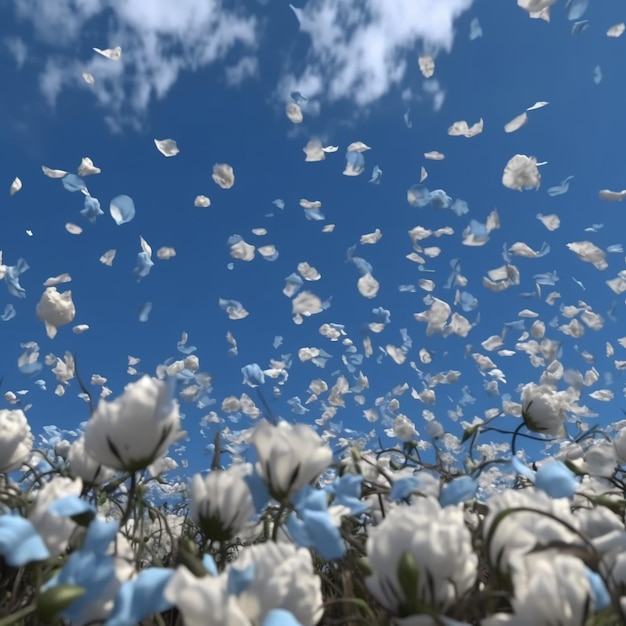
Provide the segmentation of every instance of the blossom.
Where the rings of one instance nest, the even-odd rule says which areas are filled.
[[[114,471],[102,465],[91,456],[85,449],[84,437],[80,437],[71,444],[68,455],[69,469],[71,475],[82,479],[85,483],[98,485],[109,480],[115,475]]]
[[[332,462],[332,450],[312,428],[304,424],[292,425],[281,420],[276,426],[265,421],[258,424],[252,435],[252,442],[256,450],[258,458],[256,470],[268,486],[272,495],[279,501],[290,494],[297,493],[302,487],[320,476]]]
[[[76,523],[68,517],[52,512],[49,507],[55,501],[70,495],[79,496],[82,490],[82,481],[78,479],[73,480],[65,477],[55,476],[39,490],[36,496],[34,506],[28,517],[41,536],[50,552],[57,555],[63,553],[67,547],[71,535],[76,527]]]
[[[22,410],[12,410],[2,409],[0,412],[0,473],[7,473],[12,471],[18,469],[27,458],[32,450],[33,438],[29,424],[25,415]]]
[[[235,564],[238,569],[244,569],[252,565],[254,569],[254,578],[248,587],[238,595],[238,604],[242,611],[253,624],[258,626],[273,609],[283,609],[291,612],[302,626],[316,626],[323,614],[322,604],[321,579],[314,573],[311,554],[307,549],[297,548],[291,544],[269,542],[243,548]]]
[[[176,605],[183,617],[186,626],[206,626],[208,616],[210,616],[210,623],[215,626],[250,626],[250,622],[240,608],[234,596],[229,596],[227,588],[227,579],[224,575],[218,576],[206,576],[199,578],[195,576],[184,566],[179,566],[165,588],[163,594],[165,599],[169,602]]]
[[[561,436],[565,434],[564,422],[567,416],[566,412],[570,405],[569,397],[563,392],[559,392],[553,387],[547,384],[539,385],[530,382],[522,388],[522,417],[529,430],[555,436]]]
[[[190,517],[198,525],[205,536],[210,540],[225,541],[231,538],[248,524],[255,511],[251,492],[244,479],[245,474],[249,471],[249,467],[245,465],[236,465],[224,470],[213,470],[203,479],[200,474],[195,474],[192,480],[189,510]]]
[[[441,508],[437,501],[431,498],[420,498],[414,505],[393,509],[379,525],[371,530],[367,542],[367,551],[374,574],[366,579],[367,588],[385,608],[402,617],[423,612],[422,607],[444,611],[459,597],[471,588],[476,579],[478,559],[473,551],[471,534],[465,525],[462,510],[458,507]]]
[[[135,471],[146,467],[165,454],[170,445],[185,435],[179,430],[180,418],[177,402],[170,397],[170,390],[167,382],[158,380],[145,375],[138,381],[127,386],[123,395],[110,403],[101,399],[96,410],[85,427],[85,449],[96,461],[110,468],[127,471]]]
[[[74,319],[76,312],[75,306],[72,300],[72,295],[70,290],[59,294],[55,286],[46,288],[36,308],[37,317],[44,322],[48,336],[51,340],[56,336],[58,327],[69,323]]]

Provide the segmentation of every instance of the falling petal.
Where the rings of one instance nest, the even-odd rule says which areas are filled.
[[[482,118],[470,127],[466,121],[458,121],[448,128],[448,135],[453,136],[463,136],[467,138],[470,138],[482,133],[484,125],[483,119]]]
[[[135,216],[135,207],[132,198],[126,195],[120,195],[111,200],[109,209],[112,217],[118,226],[130,222]]]
[[[432,151],[424,153],[424,157],[429,160],[437,160],[437,161],[445,159],[445,155],[443,153],[436,151]]]
[[[218,163],[213,166],[213,170],[212,177],[215,183],[223,189],[229,189],[233,187],[235,178],[233,169],[230,165],[223,163]]]
[[[626,24],[622,22],[623,23],[618,23],[614,25],[609,28],[606,34],[608,37],[615,38],[619,38],[623,34],[626,29]]]
[[[55,179],[62,178],[68,174],[66,171],[57,169],[52,169],[42,165],[42,171],[47,177]]]
[[[62,178],[62,184],[66,190],[72,192],[80,191],[84,193],[88,190],[83,180],[78,176],[74,174],[68,174]]]
[[[568,21],[575,21],[580,19],[588,8],[589,0],[567,0],[565,7],[566,14]]]
[[[170,247],[161,247],[157,252],[157,258],[161,260],[168,260],[176,256],[176,252],[174,248]]]
[[[369,181],[368,182],[375,184],[380,184],[382,177],[382,171],[378,165],[375,165],[373,169],[371,177]]]
[[[22,182],[17,176],[13,181],[10,188],[10,195],[12,196],[22,189]]]
[[[138,320],[143,323],[147,322],[152,309],[152,302],[147,302],[143,304],[139,312]]]
[[[88,330],[89,330],[89,326],[86,324],[81,324],[74,326],[72,329],[73,333],[78,334],[82,334]]]
[[[101,49],[94,47],[93,50],[97,53],[111,60],[118,61],[121,59],[122,50],[120,46],[110,49]]]
[[[599,65],[597,65],[594,69],[593,80],[595,84],[600,84],[602,80],[602,71]]]
[[[552,187],[547,190],[548,195],[552,197],[564,194],[568,191],[569,187],[569,181],[575,177],[573,176],[569,176],[559,184],[561,185]]]
[[[364,143],[360,141],[357,141],[352,143],[347,147],[347,151],[350,152],[362,152],[367,151],[371,149],[369,146]]]
[[[599,193],[599,197],[602,199],[612,201],[622,201],[626,196],[626,190],[622,190],[618,192],[609,190],[601,190]]]
[[[86,84],[91,85],[95,84],[95,80],[92,74],[91,74],[87,72],[84,72],[80,74]]]
[[[104,253],[99,259],[101,263],[110,267],[111,266],[116,255],[116,251],[115,249],[111,249]]]
[[[435,65],[433,57],[429,55],[421,55],[418,59],[419,68],[422,74],[425,78],[429,78],[433,76],[435,69]]]
[[[479,22],[478,18],[473,18],[470,24],[470,30],[469,39],[472,41],[483,36],[483,32]]]
[[[527,123],[528,119],[527,113],[525,112],[514,118],[504,126],[505,133],[511,133],[516,131]]]
[[[286,115],[291,122],[295,124],[300,124],[303,120],[303,116],[302,111],[299,105],[295,102],[291,102],[286,105]]]
[[[538,189],[540,185],[541,176],[538,170],[538,164],[535,157],[530,157],[521,154],[517,154],[509,160],[503,172],[502,183],[506,187],[521,191],[525,189]]]
[[[70,234],[77,235],[81,234],[83,231],[82,227],[73,223],[67,223],[65,224],[65,228]]]
[[[180,151],[177,146],[177,142],[172,139],[166,139],[160,140],[154,139],[155,146],[158,150],[162,154],[166,157],[172,157],[177,155]]]
[[[81,163],[77,171],[78,175],[82,177],[101,173],[101,169],[93,164],[93,161],[88,157],[83,157]]]
[[[207,196],[203,195],[199,195],[195,197],[194,202],[194,206],[204,208],[210,206],[211,202],[209,198]]]
[[[534,104],[525,110],[530,111],[542,108],[548,105],[550,103],[546,101],[539,101]]]

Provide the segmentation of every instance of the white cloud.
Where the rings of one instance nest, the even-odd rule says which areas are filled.
[[[258,75],[258,61],[256,57],[250,56],[245,56],[234,65],[225,69],[226,82],[230,86],[238,86],[247,79]]]
[[[164,97],[183,71],[193,71],[224,59],[235,46],[250,51],[257,49],[258,25],[255,18],[225,7],[221,0],[82,0],[14,0],[16,16],[32,24],[37,39],[52,48],[38,81],[49,103],[54,105],[61,92],[69,86],[92,90],[98,102],[107,112],[108,122],[115,126],[125,123],[138,123],[152,100]],[[82,60],[72,56],[79,44],[103,48],[121,46],[123,52],[120,62],[113,62],[95,54]],[[90,87],[80,78],[83,71],[93,75],[95,82]],[[100,39],[85,41],[85,32],[102,32]],[[251,63],[247,61],[247,66],[239,68],[241,81],[250,73]],[[100,28],[94,29],[94,23],[100,23]],[[107,23],[106,32],[101,26]]]
[[[4,40],[5,45],[14,58],[18,69],[21,69],[27,59],[28,53],[26,45],[22,39],[18,37],[11,37]]]
[[[367,105],[387,93],[392,86],[400,84],[407,71],[410,52],[418,52],[417,44],[422,43],[421,49],[433,54],[440,50],[450,51],[453,43],[455,19],[472,6],[473,0],[341,0],[308,0],[303,8],[291,7],[299,22],[301,31],[311,37],[306,68],[302,71],[293,70],[285,76],[279,88],[282,96],[295,89],[310,97],[320,96],[331,101],[346,99],[355,101],[359,105]],[[413,61],[417,69],[417,55]]]

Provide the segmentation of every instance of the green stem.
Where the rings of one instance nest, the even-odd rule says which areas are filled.
[[[35,604],[27,606],[10,615],[0,619],[0,626],[11,626],[19,623],[19,621],[35,612],[37,608]]]
[[[278,531],[280,526],[280,521],[283,514],[286,508],[284,502],[281,502],[276,515],[274,519],[274,524],[272,532],[272,541],[277,542]]]

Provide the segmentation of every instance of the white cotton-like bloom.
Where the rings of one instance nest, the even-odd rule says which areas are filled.
[[[254,569],[254,580],[238,597],[238,605],[253,625],[260,625],[271,610],[280,608],[289,611],[302,626],[315,626],[322,617],[323,611],[322,604],[321,579],[314,573],[311,553],[307,549],[295,547],[292,543],[266,543],[244,547],[236,561],[228,566],[244,569],[252,565]]]
[[[617,457],[620,463],[626,464],[626,427],[624,427],[614,436],[613,443]]]
[[[26,417],[22,410],[12,410],[2,409],[0,412],[0,474],[10,472],[18,469],[27,458],[32,450],[33,440],[33,436]]]
[[[286,115],[291,122],[295,124],[300,124],[303,120],[303,116],[302,111],[298,104],[293,102],[291,102],[286,105]]]
[[[522,555],[526,554],[539,544],[544,545],[554,541],[576,542],[580,539],[566,527],[563,522],[576,529],[578,525],[571,512],[571,504],[568,498],[551,499],[544,491],[533,488],[516,490],[509,489],[494,495],[488,501],[489,512],[484,521],[483,536],[488,545],[484,545],[492,565],[503,571],[508,571],[515,567]],[[497,523],[498,514],[506,510],[513,511]],[[528,511],[515,509],[533,509]]]
[[[538,189],[540,186],[541,176],[539,172],[536,157],[517,154],[509,160],[503,172],[502,183],[505,187],[521,191],[525,189]]]
[[[214,164],[212,176],[215,183],[223,189],[229,189],[233,187],[235,178],[232,166],[223,163],[221,164]]]
[[[59,294],[55,286],[46,288],[36,308],[37,317],[45,324],[47,335],[51,339],[56,336],[58,327],[69,323],[74,319],[76,312],[75,306],[72,300],[71,290]]]
[[[244,479],[245,475],[251,471],[251,465],[234,465],[225,470],[213,470],[204,478],[199,474],[195,474],[192,479],[189,509],[190,518],[199,526],[206,538],[223,542],[232,538],[247,525],[255,512],[251,493]]]
[[[405,615],[418,612],[417,604],[425,604],[439,611],[444,611],[475,584],[477,572],[478,559],[472,547],[471,535],[464,522],[463,509],[456,507],[441,508],[435,498],[419,498],[413,506],[394,508],[378,526],[371,529],[367,544],[367,552],[374,574],[366,579],[367,588],[385,608],[395,614],[401,612]],[[412,591],[407,598],[408,588]]]
[[[48,510],[50,505],[55,501],[69,495],[80,496],[83,485],[81,480],[57,476],[44,485],[36,495],[34,506],[28,517],[44,541],[51,554],[59,555],[65,552],[71,535],[76,527],[76,523],[68,517],[56,515]]]
[[[332,462],[333,453],[329,445],[323,441],[314,429],[305,424],[291,424],[281,421],[274,425],[264,421],[257,425],[252,434],[252,442],[257,452],[258,460],[256,467],[258,474],[265,480],[273,496],[280,500],[289,495],[298,492],[302,487],[316,479],[327,469]]]
[[[229,594],[227,588],[227,578],[223,575],[215,577],[209,575],[201,577],[197,577],[184,566],[179,566],[165,588],[164,597],[170,602],[176,605],[182,615],[186,626],[206,626],[210,615],[210,623],[214,626],[250,626],[250,622],[239,607],[235,596]]]
[[[165,454],[171,444],[185,435],[180,430],[180,417],[177,402],[171,398],[169,384],[146,375],[134,383],[127,385],[123,395],[111,402],[101,401],[85,427],[85,448],[97,461],[110,468],[128,471],[135,471],[146,467]]]
[[[409,418],[403,414],[399,414],[395,419],[393,425],[393,435],[402,441],[409,441],[415,437],[417,433],[414,423]]]
[[[564,423],[567,417],[567,412],[571,405],[571,398],[563,391],[559,392],[553,386],[545,384],[539,385],[530,382],[522,388],[522,417],[529,430],[555,436],[562,436],[565,431]]]
[[[115,472],[109,468],[102,465],[91,456],[85,449],[84,437],[79,437],[70,447],[68,456],[70,476],[77,478],[81,478],[86,484],[94,484],[99,485],[109,480],[115,476]]]
[[[497,614],[481,621],[484,626],[525,626],[532,624],[548,626],[554,624],[561,626],[583,626],[583,616],[593,612],[594,596],[587,574],[588,570],[584,563],[577,557],[563,554],[556,554],[547,559],[545,553],[521,558],[513,575],[513,585],[515,594],[512,600],[513,614]]]

